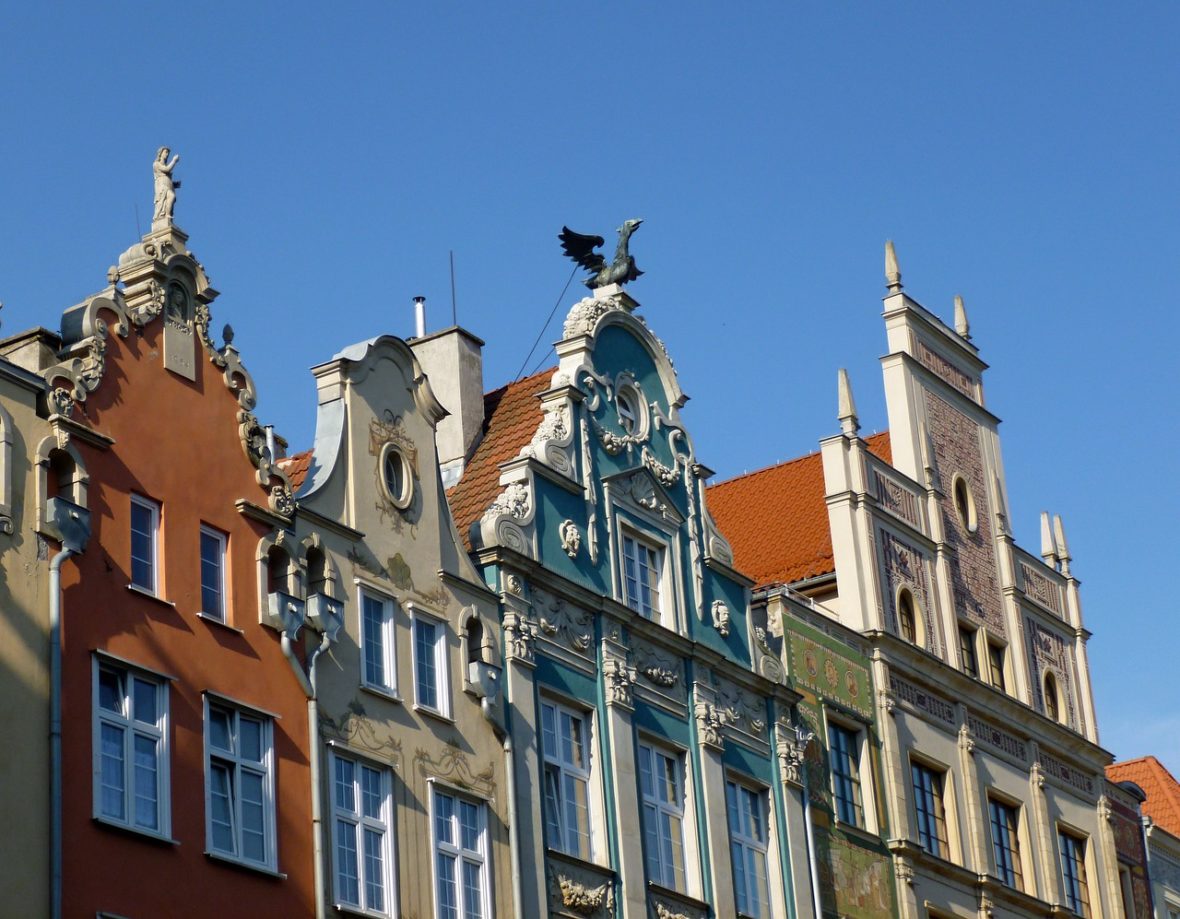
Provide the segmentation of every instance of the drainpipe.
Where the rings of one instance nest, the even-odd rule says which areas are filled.
[[[297,635],[302,622],[293,630],[284,629],[281,636],[281,646],[307,698],[311,800],[311,811],[313,831],[313,875],[316,919],[324,919],[325,914],[326,886],[323,867],[322,812],[320,751],[316,675],[316,664],[319,656],[329,648],[341,625],[335,623],[323,632],[320,643],[309,655],[306,672],[295,655],[291,630]]]
[[[63,872],[62,817],[62,704],[61,587],[61,566],[69,557],[82,553],[90,534],[89,512],[63,498],[52,498],[47,502],[49,520],[61,535],[62,548],[50,561],[49,602],[50,675],[50,847],[51,919],[62,919]]]
[[[511,735],[496,718],[492,701],[485,695],[481,700],[481,710],[484,717],[491,725],[495,734],[499,737],[502,743],[505,759],[508,811],[510,831],[510,857],[512,877],[513,907],[517,915],[521,916],[522,886],[517,815],[517,799],[515,781],[514,755]]]

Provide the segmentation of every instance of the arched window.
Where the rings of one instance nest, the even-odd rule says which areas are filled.
[[[292,593],[291,587],[292,577],[292,561],[286,550],[279,546],[271,546],[266,555],[267,570],[267,593],[281,592]]]
[[[901,636],[907,641],[913,644],[918,644],[918,618],[912,593],[907,589],[903,588],[899,593],[897,606],[898,616],[898,625]]]
[[[1046,715],[1054,721],[1060,721],[1060,703],[1056,679],[1052,673],[1046,673],[1044,678],[1043,689]]]
[[[308,594],[330,594],[327,562],[323,550],[317,547],[309,548],[306,555],[307,565],[307,572]]]
[[[964,529],[971,533],[975,532],[977,528],[976,511],[973,496],[965,478],[961,475],[956,475],[953,482],[952,491],[955,510],[960,522]]]

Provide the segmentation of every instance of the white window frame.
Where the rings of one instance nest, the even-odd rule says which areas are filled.
[[[620,530],[621,575],[620,580],[622,600],[625,605],[642,617],[661,624],[668,623],[670,611],[666,609],[670,595],[667,585],[668,546],[664,543],[656,541],[624,525]],[[635,547],[636,578],[630,579],[628,573],[629,555],[628,550],[631,545]],[[640,575],[644,570],[651,572],[654,567],[650,564],[641,564],[655,560],[654,571],[654,582],[644,585],[640,581]],[[643,594],[645,587],[651,595],[645,605]],[[639,595],[633,595],[630,580],[634,581]]]
[[[1058,869],[1062,887],[1063,906],[1071,912],[1087,919],[1094,915],[1093,892],[1096,886],[1089,881],[1093,875],[1089,861],[1091,848],[1089,836],[1064,825],[1057,825]],[[1081,876],[1075,878],[1078,888],[1076,897],[1068,882],[1066,871],[1067,861],[1080,866]],[[1080,858],[1075,858],[1067,853],[1063,844],[1066,839],[1070,840],[1070,849],[1080,848]]]
[[[588,861],[593,861],[595,851],[593,775],[594,720],[592,712],[577,709],[545,696],[541,699],[542,805],[548,847]],[[581,839],[583,835],[568,825],[568,810],[567,789],[570,783],[582,783],[586,816],[585,851],[580,846],[570,847],[570,829]],[[566,758],[562,749],[551,749],[552,745],[561,748],[562,717],[576,719],[582,724],[582,748],[585,762],[584,766]],[[546,742],[546,707],[553,710],[555,743],[551,745]],[[547,784],[550,773],[556,777],[558,798],[555,814],[550,799]],[[553,827],[557,831],[554,839]]]
[[[641,808],[645,868],[649,880],[673,890],[688,894],[689,854],[684,842],[686,825],[688,824],[686,803],[687,793],[686,761],[683,753],[642,740],[638,744]],[[679,800],[669,801],[657,792],[656,783],[659,766],[666,770],[670,766],[674,782],[674,796]],[[679,846],[680,864],[676,865],[675,846]]]
[[[92,765],[93,776],[92,812],[95,819],[159,838],[169,839],[171,832],[170,783],[170,745],[169,688],[167,678],[142,668],[116,661],[95,653],[92,665]],[[137,822],[135,815],[135,741],[139,737],[156,742],[156,778],[155,782],[156,828]],[[123,731],[122,746],[123,817],[105,812],[102,803],[103,781],[103,756],[102,740],[104,724]],[[122,712],[117,713],[100,706],[100,672],[105,669],[122,675]],[[154,724],[135,718],[134,683],[135,679],[154,686],[157,718]]]
[[[464,867],[473,866],[479,869],[479,916],[488,919],[492,916],[490,847],[486,801],[462,794],[448,786],[432,783],[430,804],[433,892],[436,918],[443,919],[464,917],[470,904],[464,878]],[[454,910],[445,912],[441,897],[442,873],[439,869],[441,859],[453,860],[457,870],[454,876],[456,901]],[[461,811],[463,806],[474,808],[477,815],[477,848],[463,846]],[[453,802],[451,817],[446,819],[441,812],[440,798]],[[450,842],[440,837],[439,830],[444,821],[449,825]]]
[[[987,810],[987,818],[992,851],[992,860],[995,871],[994,876],[1007,888],[1030,893],[1030,876],[1025,869],[1025,855],[1027,848],[1024,836],[1024,808],[1021,802],[990,789],[986,794]],[[1003,808],[1011,813],[1013,825],[999,827],[1009,838],[1007,847],[997,836],[997,821],[993,808]],[[1013,863],[1009,868],[1012,884],[1000,865],[997,855],[1000,851],[1004,850]]]
[[[398,694],[394,619],[397,605],[395,599],[362,584],[358,591],[358,641],[360,653],[360,676],[362,685],[396,698]],[[382,604],[382,619],[377,627],[382,646],[378,651],[384,683],[369,679],[369,666],[374,650],[370,640],[366,636],[366,599]]]
[[[130,563],[129,567],[130,583],[133,587],[159,597],[160,575],[159,533],[160,529],[161,505],[157,502],[136,494],[130,494],[129,531],[130,538],[129,555]],[[136,581],[134,547],[135,537],[137,532],[134,525],[134,511],[136,507],[149,513],[149,531],[145,534],[149,540],[149,557],[145,560],[150,566],[150,584],[143,584]]]
[[[273,717],[267,713],[241,705],[225,698],[205,693],[204,700],[206,854],[247,866],[277,872],[277,853],[274,738]],[[263,856],[261,860],[244,855],[242,814],[243,802],[241,777],[243,773],[261,777]],[[231,770],[230,797],[232,850],[217,846],[214,836],[213,782],[213,761]],[[260,724],[260,761],[247,760],[240,751],[241,722],[243,717]],[[214,708],[231,716],[230,741],[234,749],[227,751],[213,746],[211,727]]]
[[[770,824],[772,818],[768,789],[753,785],[735,776],[726,778],[726,806],[731,858],[734,876],[735,906],[745,901],[745,910],[738,908],[738,915],[755,919],[769,919],[774,908],[771,879],[770,846],[771,835]],[[747,868],[747,855],[759,860],[762,870],[763,890],[755,890]],[[750,824],[750,810],[744,806],[750,799],[758,802],[764,838],[759,838]],[[759,899],[755,904],[753,894]]]
[[[398,901],[395,866],[396,855],[394,834],[392,790],[392,773],[388,767],[333,749],[331,754],[330,777],[332,820],[330,833],[333,871],[331,875],[335,908],[370,916],[385,917],[395,914]],[[350,899],[341,882],[342,856],[342,832],[349,832],[355,860],[357,893],[356,899]],[[378,817],[367,814],[364,805],[363,769],[376,774],[380,787],[380,804]],[[380,833],[382,865],[379,878],[370,870],[364,848],[366,832]],[[341,802],[343,763],[347,762],[353,769],[351,786],[353,808]],[[381,907],[372,906],[367,886],[379,882],[384,901]]]
[[[446,621],[425,611],[413,604],[409,604],[411,616],[411,635],[415,706],[447,718],[451,718],[451,688],[449,674],[449,637]],[[435,629],[432,652],[434,668],[433,688],[436,698],[434,705],[422,698],[422,676],[419,655],[419,628],[423,623]]]
[[[226,566],[227,558],[227,538],[225,534],[203,523],[200,527],[199,556],[200,574],[200,611],[203,616],[225,623],[228,615]],[[219,608],[215,610],[206,609],[205,598],[206,585],[205,576],[205,541],[207,537],[216,541],[217,579],[217,604]]]

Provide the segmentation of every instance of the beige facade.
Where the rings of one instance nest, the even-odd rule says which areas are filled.
[[[349,347],[313,370],[319,397],[314,454],[297,458],[306,471],[298,492],[293,531],[278,530],[259,550],[262,613],[301,602],[316,634],[304,653],[317,703],[318,735],[311,756],[318,758],[320,916],[342,908],[422,917],[439,913],[438,898],[467,897],[460,881],[473,879],[482,899],[479,915],[513,915],[508,803],[499,690],[499,636],[496,597],[483,586],[456,535],[443,490],[435,447],[436,428],[446,415],[411,348],[398,338],[382,337]],[[440,839],[438,827],[451,819],[455,839]],[[456,871],[453,888],[446,873]]]
[[[39,531],[44,516],[38,511],[47,496],[37,480],[48,472],[50,425],[37,411],[38,400],[43,398],[44,384],[40,378],[4,358],[0,360],[0,699],[0,734],[7,739],[8,754],[0,757],[0,809],[7,829],[0,836],[0,903],[20,903],[28,916],[49,914],[49,826],[50,794],[45,772],[49,757],[50,694],[49,673],[50,666],[48,576],[49,557],[55,551]],[[0,346],[6,353],[11,348],[11,339]]]
[[[1117,864],[1102,773],[1109,756],[1098,744],[1078,589],[1060,520],[1044,518],[1042,558],[1017,547],[1009,527],[1007,493],[996,418],[984,405],[982,375],[985,366],[970,338],[965,311],[959,301],[952,329],[903,292],[895,262],[883,308],[890,352],[882,359],[892,448],[892,465],[871,454],[859,436],[850,391],[842,379],[841,434],[821,442],[837,581],[815,586],[842,621],[872,638],[883,752],[884,790],[901,916],[1044,916],[1054,909],[1098,917],[1120,917]]]

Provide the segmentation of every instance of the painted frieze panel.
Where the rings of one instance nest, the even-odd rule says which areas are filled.
[[[895,634],[900,634],[896,605],[899,592],[903,586],[910,591],[919,607],[925,635],[924,640],[925,649],[938,656],[942,657],[942,646],[938,621],[934,608],[927,561],[921,552],[885,528],[879,527],[877,531],[884,571],[883,581],[887,628]]]
[[[360,701],[354,700],[346,711],[335,717],[328,713],[321,711],[320,720],[321,734],[329,741],[338,741],[350,748],[361,750],[384,762],[388,762],[400,769],[402,750],[402,741],[376,729],[381,723],[368,714]]]
[[[725,734],[748,746],[763,750],[769,750],[769,737],[767,729],[767,707],[765,698],[721,677],[715,677],[715,688],[716,708],[720,714]]]
[[[792,661],[792,672],[797,684],[810,688],[823,698],[834,699],[842,705],[868,719],[872,719],[872,690],[870,674],[866,667],[846,660],[831,649],[809,638],[793,634],[790,638]]]
[[[684,676],[684,663],[682,658],[672,652],[632,636],[630,642],[633,664],[637,675],[635,688],[639,696],[680,714],[685,714],[687,703],[687,688]]]
[[[892,867],[890,858],[847,840],[836,831],[829,830],[816,833],[818,870],[825,914],[829,913],[850,919],[884,919],[894,916]]]
[[[942,513],[945,538],[955,551],[950,560],[951,577],[957,613],[984,625],[996,636],[1006,636],[1007,630],[1003,614],[995,554],[993,517],[983,464],[980,428],[975,422],[932,393],[926,392],[926,404],[936,462],[943,489],[939,502]],[[953,482],[956,475],[963,476],[974,504],[974,531],[964,524],[955,508]]]
[[[592,613],[577,606],[554,594],[535,587],[532,593],[533,609],[537,624],[537,637],[560,651],[588,660],[593,658],[593,645],[594,626]]]
[[[470,763],[467,754],[456,746],[446,745],[436,756],[424,749],[416,749],[414,761],[419,775],[427,779],[440,779],[460,788],[468,790],[488,799],[494,798],[496,790],[495,771],[494,763],[490,763],[483,769],[477,773]]]

